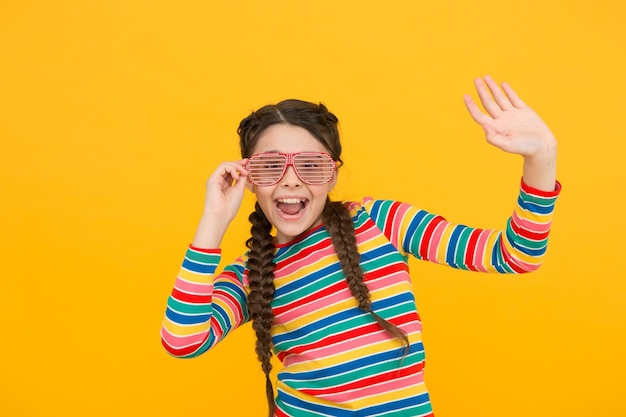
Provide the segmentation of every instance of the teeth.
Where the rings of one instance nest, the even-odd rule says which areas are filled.
[[[305,201],[304,199],[294,198],[286,198],[282,199],[278,199],[277,201],[281,203],[289,204],[293,204],[300,203]]]

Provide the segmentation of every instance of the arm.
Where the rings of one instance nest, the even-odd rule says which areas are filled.
[[[531,272],[539,268],[545,255],[555,201],[560,191],[560,186],[557,182],[555,191],[547,192],[535,189],[522,182],[515,210],[507,221],[504,230],[479,229],[449,222],[445,218],[407,204],[393,201],[370,200],[365,202],[364,206],[376,224],[385,234],[391,243],[404,255],[412,254],[417,258],[461,269],[482,272],[515,273]]]
[[[464,98],[466,106],[471,116],[484,130],[489,143],[507,152],[519,154],[524,160],[522,183],[514,212],[507,222],[505,231],[476,229],[448,222],[444,218],[404,204],[391,202],[371,202],[371,214],[374,221],[400,226],[390,227],[378,224],[390,240],[401,252],[412,254],[419,258],[459,268],[478,271],[519,273],[532,271],[538,268],[545,253],[555,201],[560,191],[560,185],[556,180],[556,141],[550,130],[534,111],[523,102],[508,84],[502,83],[502,91],[490,76],[475,81],[477,93],[486,112],[482,112],[468,94]]]
[[[162,344],[171,355],[179,357],[194,357],[211,348],[233,329],[246,322],[248,318],[245,289],[243,285],[244,261],[241,259],[224,269],[222,273],[215,276],[221,253],[219,247],[228,226],[237,213],[242,202],[246,179],[245,160],[222,163],[208,179],[204,209],[192,244],[186,254],[168,301],[161,332]]]
[[[244,262],[242,258],[225,268],[222,273],[214,277],[220,258],[220,250],[204,250],[192,247],[188,249],[168,301],[161,332],[162,343],[167,352],[174,356],[184,358],[196,357],[214,346],[231,331],[248,321],[245,289],[243,284]]]

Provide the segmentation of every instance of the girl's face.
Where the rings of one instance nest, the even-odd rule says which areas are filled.
[[[277,230],[276,243],[281,245],[288,242],[322,223],[322,212],[326,202],[327,196],[336,183],[336,172],[329,183],[320,185],[310,185],[301,181],[296,174],[292,166],[288,166],[284,176],[278,183],[270,186],[259,186],[248,183],[249,189],[256,194],[257,200],[267,218]],[[298,126],[286,124],[277,124],[269,127],[262,132],[252,154],[275,152],[285,153],[308,152],[328,152],[324,145],[320,142],[305,129]]]

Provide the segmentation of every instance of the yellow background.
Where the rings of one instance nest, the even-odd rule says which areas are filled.
[[[539,272],[524,276],[479,275],[412,261],[412,270],[427,350],[427,379],[437,417],[626,415],[624,399],[626,298],[624,253],[626,90],[626,2],[621,0],[433,1],[114,1],[3,1],[0,10],[0,339],[0,416],[263,416],[266,410],[262,374],[254,353],[251,329],[247,325],[203,357],[188,361],[169,358],[160,345],[159,330],[166,299],[201,212],[206,178],[220,161],[238,158],[236,128],[241,117],[263,104],[291,97],[324,102],[341,118],[345,163],[334,198],[357,199],[365,195],[403,200],[477,227],[501,227],[512,209],[521,172],[521,159],[490,148],[464,108],[462,94],[473,92],[472,78],[486,74],[508,81],[549,124],[560,141],[559,177],[564,187],[545,264]],[[247,212],[253,203],[248,195],[240,218],[233,224],[224,246],[224,261],[239,255],[248,232]]]

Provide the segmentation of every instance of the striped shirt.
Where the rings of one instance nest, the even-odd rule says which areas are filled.
[[[371,315],[360,310],[348,287],[327,231],[323,224],[290,243],[277,246],[275,254],[275,297],[272,303],[275,319],[272,331],[273,350],[284,366],[278,374],[276,404],[276,416],[433,416],[432,409],[423,374],[425,361],[421,321],[417,311],[408,269],[408,256],[473,271],[508,273],[530,272],[538,268],[545,253],[554,205],[560,191],[558,182],[555,192],[545,192],[530,188],[522,183],[516,206],[503,231],[477,229],[451,223],[438,216],[404,203],[366,198],[360,203],[349,203],[365,280],[372,297],[372,310],[407,333],[411,345],[406,356],[402,343],[385,332]],[[198,356],[217,344],[230,332],[249,320],[246,302],[248,283],[245,254],[216,274],[221,250],[201,250],[189,247],[168,303],[161,333],[163,346],[173,356],[187,358]]]

